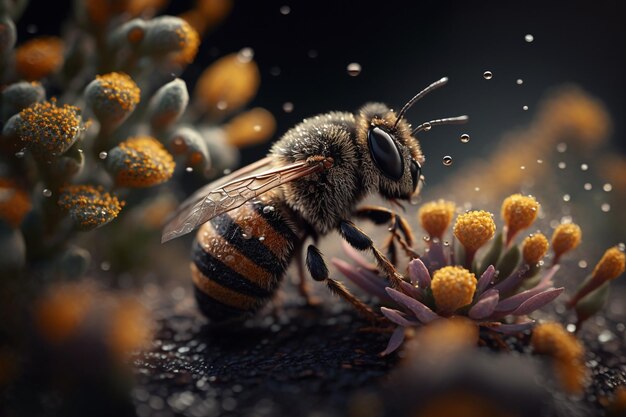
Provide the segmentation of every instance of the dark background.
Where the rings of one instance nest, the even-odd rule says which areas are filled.
[[[205,38],[195,63],[182,74],[191,88],[201,71],[219,56],[247,47],[253,49],[262,74],[261,90],[252,104],[268,108],[278,118],[277,136],[304,117],[331,110],[355,111],[363,102],[377,100],[398,108],[417,91],[443,76],[451,77],[449,84],[415,106],[407,116],[414,125],[436,117],[470,114],[471,120],[467,126],[441,127],[423,135],[423,145],[430,162],[424,169],[430,183],[452,171],[441,165],[443,155],[453,155],[457,167],[471,154],[483,154],[505,132],[528,123],[538,102],[550,88],[569,83],[576,83],[606,104],[614,121],[612,144],[622,152],[626,151],[624,116],[626,105],[625,61],[626,41],[626,8],[621,0],[585,1],[438,1],[263,1],[236,1],[230,17]],[[20,40],[44,33],[57,33],[70,9],[71,1],[32,1],[18,27]],[[189,8],[191,1],[171,1],[166,13],[176,14]],[[244,163],[252,161],[267,150],[266,145],[244,151]],[[361,63],[362,71],[358,77],[350,77],[345,69],[351,61]],[[464,132],[471,134],[471,146],[461,144],[457,137]],[[285,113],[281,106],[288,101],[294,103],[294,112]],[[495,75],[488,81],[482,77],[486,69]],[[289,14],[281,15],[281,6],[290,6]],[[526,33],[535,36],[531,44],[524,40]],[[27,25],[36,25],[37,33],[29,33]],[[525,81],[520,87],[515,82],[519,77]]]

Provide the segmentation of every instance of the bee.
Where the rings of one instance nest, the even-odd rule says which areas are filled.
[[[203,187],[182,203],[163,231],[162,243],[199,229],[193,245],[191,270],[196,300],[201,311],[213,322],[228,322],[245,318],[256,312],[272,298],[293,258],[297,259],[300,281],[300,293],[308,298],[302,258],[305,241],[336,231],[355,249],[371,251],[392,286],[397,286],[402,279],[388,259],[374,245],[372,240],[350,220],[363,217],[379,224],[393,222],[394,235],[405,250],[410,250],[413,238],[407,222],[390,209],[373,206],[357,208],[357,204],[370,194],[377,194],[390,201],[409,200],[419,193],[424,156],[415,134],[441,124],[465,123],[467,116],[433,120],[413,128],[404,118],[406,111],[423,96],[446,83],[448,78],[442,78],[421,91],[405,104],[398,114],[382,103],[367,103],[355,114],[344,112],[330,112],[306,119],[286,132],[271,148],[266,157]],[[322,254],[314,243],[306,247],[306,267],[314,280],[324,282],[331,291],[344,298],[368,318],[377,317],[371,309],[348,291],[342,283],[331,278]]]

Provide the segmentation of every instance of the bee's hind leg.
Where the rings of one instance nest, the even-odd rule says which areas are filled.
[[[414,241],[414,237],[413,232],[408,222],[399,214],[387,208],[379,206],[364,206],[357,209],[354,213],[354,217],[370,220],[377,225],[389,224],[390,235],[385,244],[388,256],[395,265],[397,259],[395,242],[397,241],[401,248],[409,259],[420,257],[412,248]]]
[[[307,305],[312,306],[320,305],[321,301],[319,298],[312,295],[305,272],[302,246],[297,251],[296,260],[295,260],[297,271],[297,282],[298,290],[299,294],[303,297]]]
[[[377,315],[371,308],[356,297],[340,282],[329,277],[329,271],[321,253],[314,245],[309,245],[307,249],[306,264],[307,268],[314,279],[319,282],[324,282],[331,292],[341,297],[348,302],[365,318],[373,322],[378,322],[382,317]]]

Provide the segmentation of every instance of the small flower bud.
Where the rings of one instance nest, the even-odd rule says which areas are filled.
[[[31,40],[22,44],[16,48],[15,55],[15,60],[16,70],[20,76],[29,81],[39,80],[57,71],[63,64],[64,45],[62,39],[55,37],[39,37]]]
[[[443,235],[446,231],[450,224],[454,215],[455,203],[441,199],[439,200],[426,203],[421,206],[418,212],[418,216],[420,223],[424,229],[429,234],[431,238],[435,238],[442,239]]]
[[[607,250],[595,267],[592,274],[592,279],[604,282],[615,279],[624,272],[626,263],[626,254],[616,246]]]
[[[117,197],[104,191],[101,187],[96,187],[89,185],[73,185],[61,188],[61,194],[58,201],[58,205],[68,212],[71,218],[79,230],[86,231],[91,230],[104,225],[115,219],[121,210],[125,203],[119,201]]]
[[[525,238],[522,243],[523,253],[523,258],[526,264],[531,265],[535,265],[544,257],[547,252],[549,247],[549,243],[546,237],[541,233],[535,233]]]
[[[232,146],[239,148],[260,143],[268,139],[274,132],[276,127],[276,123],[272,114],[268,111],[262,108],[254,108],[233,118],[225,127],[225,131],[229,142]]]
[[[162,183],[170,179],[173,174],[175,166],[173,158],[160,142],[153,138],[148,136],[139,136],[128,139],[108,152],[107,163],[107,169],[113,176],[117,185],[123,187],[128,187],[137,188],[148,187]]]
[[[256,95],[260,82],[259,68],[253,60],[244,57],[240,54],[227,55],[214,63],[203,72],[196,85],[194,97],[214,115],[225,115],[237,110],[245,105]]]
[[[176,130],[176,131],[169,140],[168,149],[175,155],[187,155],[187,164],[190,166],[196,166],[202,163],[207,167],[210,163],[209,153],[207,143],[200,133],[193,129],[188,127],[184,127]]]
[[[30,82],[22,81],[9,85],[2,93],[2,120],[6,120],[13,115],[30,106],[45,99],[45,90],[39,82]]]
[[[509,243],[518,232],[531,226],[538,214],[539,204],[534,197],[528,196],[524,196],[520,194],[514,194],[504,199],[501,209],[501,215],[507,227],[507,235],[506,242]]]
[[[468,252],[475,252],[495,235],[496,226],[492,214],[486,211],[472,211],[459,215],[454,227],[454,234]]]
[[[185,82],[180,79],[176,79],[161,87],[154,95],[151,100],[148,115],[151,124],[154,129],[164,129],[176,122],[186,109],[189,99],[187,88]]]
[[[145,37],[142,41],[142,47],[145,54],[152,56],[159,57],[173,54],[175,63],[184,64],[188,64],[193,61],[197,53],[200,42],[199,34],[184,20],[180,18],[172,16],[160,16],[149,21],[147,27]]]
[[[571,223],[559,225],[555,230],[552,236],[552,247],[555,254],[554,264],[556,264],[563,254],[574,249],[580,244],[582,231],[578,225]]]
[[[129,75],[122,73],[113,72],[103,75],[99,75],[86,87],[85,92],[86,102],[92,110],[104,129],[109,130],[117,126],[125,120],[134,110],[140,99],[140,90]]]
[[[473,273],[461,267],[455,266],[448,266],[435,271],[430,286],[438,309],[444,312],[451,313],[462,307],[471,303],[476,289],[477,281]]]

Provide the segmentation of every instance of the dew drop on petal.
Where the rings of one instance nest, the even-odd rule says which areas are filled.
[[[483,74],[484,79],[488,80],[492,79],[493,75],[494,74],[490,71],[485,71]]]
[[[49,189],[45,188],[42,193],[44,197],[48,198],[52,196],[52,191]]]
[[[447,155],[442,158],[442,161],[445,166],[449,166],[452,165],[453,160],[451,156]]]
[[[626,250],[626,246],[623,242],[619,242],[617,246],[618,250],[621,250],[619,251],[624,252]]]
[[[517,85],[522,85],[523,83],[523,79],[517,79],[516,82]]]
[[[99,153],[99,158],[102,160],[106,159],[108,155],[109,154],[105,151],[103,151]]]
[[[526,34],[524,38],[527,43],[530,43],[534,41],[534,36],[531,34]]]
[[[470,135],[468,134],[462,134],[460,137],[461,142],[464,143],[468,143],[470,140]]]
[[[354,77],[358,76],[361,72],[362,69],[360,64],[355,62],[348,64],[347,69],[348,75]]]
[[[289,113],[290,113],[293,111],[294,107],[293,103],[291,102],[285,102],[282,107],[284,112]]]

